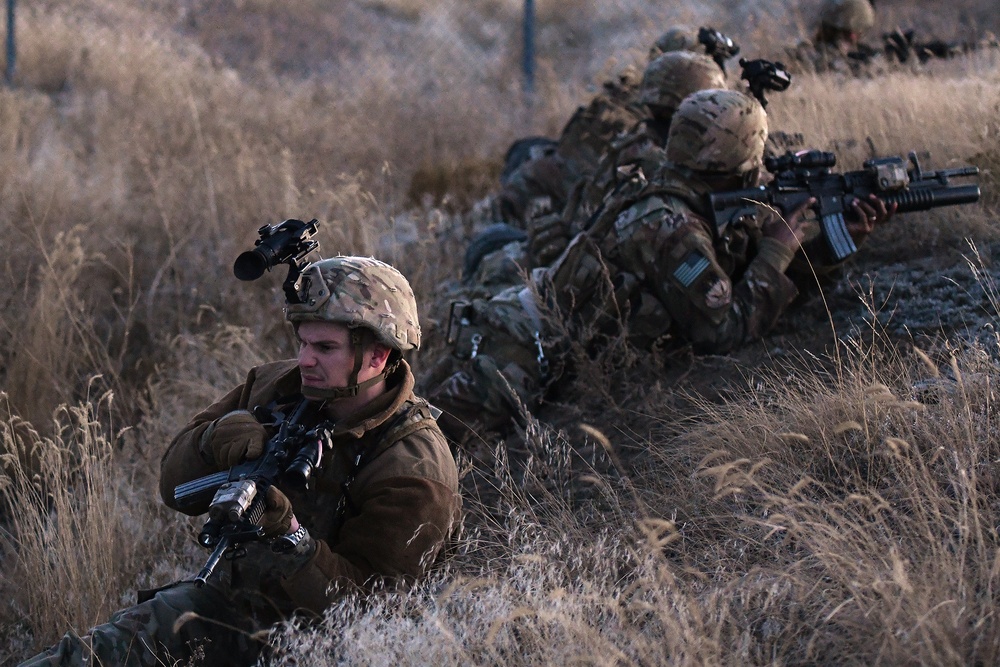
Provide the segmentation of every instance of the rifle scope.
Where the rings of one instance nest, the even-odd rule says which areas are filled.
[[[795,153],[789,152],[781,156],[765,156],[764,165],[767,170],[772,173],[796,169],[830,168],[836,165],[836,157],[835,153],[816,150]]]

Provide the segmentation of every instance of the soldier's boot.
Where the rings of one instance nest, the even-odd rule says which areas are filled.
[[[115,613],[108,623],[98,626],[82,637],[72,632],[67,633],[56,645],[22,663],[19,667],[75,667],[80,666],[159,667],[176,663],[198,665],[251,665],[256,662],[266,642],[266,637],[255,633],[259,629],[249,616],[239,613],[232,599],[212,583],[200,588],[192,582],[181,582],[158,592],[151,599]]]

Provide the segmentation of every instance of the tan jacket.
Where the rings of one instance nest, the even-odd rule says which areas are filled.
[[[440,550],[460,517],[457,469],[447,443],[425,403],[413,395],[414,377],[404,361],[388,381],[389,390],[347,421],[335,425],[332,448],[326,452],[310,490],[299,494],[278,486],[291,499],[296,516],[318,542],[316,553],[306,565],[289,577],[268,577],[252,567],[254,558],[242,559],[251,564],[240,570],[241,559],[233,561],[234,586],[255,588],[284,613],[297,608],[319,614],[338,597],[377,578],[406,581],[419,577]],[[172,490],[180,484],[218,471],[199,451],[199,439],[212,422],[230,411],[265,406],[278,398],[295,396],[300,388],[300,377],[295,360],[265,364],[250,371],[245,383],[199,414],[178,434],[162,457],[160,491],[165,503],[176,510]],[[342,487],[361,451],[369,462],[361,467],[349,488],[347,508],[340,526],[336,510],[343,494]],[[281,558],[266,552],[266,545],[251,545],[261,558]]]

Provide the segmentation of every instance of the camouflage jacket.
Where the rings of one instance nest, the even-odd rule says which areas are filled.
[[[460,502],[456,467],[448,445],[424,401],[412,393],[414,378],[404,361],[387,382],[389,389],[349,419],[338,423],[311,490],[299,494],[282,488],[292,502],[296,516],[318,542],[316,553],[306,565],[287,578],[268,573],[267,562],[276,557],[266,544],[250,544],[248,557],[232,561],[231,581],[234,587],[253,590],[285,615],[297,608],[320,613],[341,594],[364,585],[373,577],[408,581],[420,575],[438,552],[459,518]],[[295,360],[266,364],[251,370],[245,383],[199,414],[172,440],[161,461],[160,493],[167,505],[174,508],[173,489],[179,484],[217,471],[200,452],[200,438],[213,421],[231,411],[265,405],[283,397],[299,398],[300,378]],[[347,493],[344,516],[337,516],[345,482],[354,475]],[[356,470],[356,457],[363,452],[366,464]],[[203,512],[208,508],[197,508],[192,514]]]
[[[649,114],[637,100],[639,79],[632,72],[627,72],[616,80],[605,83],[602,92],[595,96],[588,105],[577,110],[563,129],[556,149],[565,161],[569,170],[579,178],[590,176],[615,139],[626,132]]]
[[[575,220],[585,220],[599,208],[605,197],[624,181],[639,171],[645,174],[653,174],[667,161],[665,147],[670,122],[665,123],[651,118],[647,118],[640,121],[627,132],[614,140],[600,161],[591,179],[586,183],[579,201],[578,210],[569,215]]]
[[[564,208],[571,190],[582,179],[589,179],[614,140],[638,123],[648,113],[636,102],[639,78],[633,71],[627,71],[617,79],[605,83],[601,92],[585,106],[580,106],[564,127],[554,150],[542,157],[526,161],[507,178],[495,201],[495,218],[508,223],[524,227],[533,210],[540,206],[546,210],[560,211]]]
[[[625,326],[631,341],[641,347],[671,338],[691,343],[702,352],[726,352],[766,333],[797,294],[795,284],[784,274],[794,254],[780,243],[760,237],[759,225],[752,228],[730,228],[718,234],[704,214],[702,202],[706,187],[666,167],[647,183],[640,180],[609,198],[588,231],[579,234],[551,268],[537,274],[540,289],[563,313],[570,312],[580,331],[607,331],[609,327]]]

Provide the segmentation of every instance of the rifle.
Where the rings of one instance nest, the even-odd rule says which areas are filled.
[[[900,63],[906,63],[913,55],[923,64],[932,58],[952,58],[963,54],[975,48],[975,44],[965,44],[955,41],[949,42],[938,39],[934,39],[922,42],[917,41],[914,29],[904,31],[898,28],[892,32],[883,34],[884,52],[893,57]]]
[[[863,200],[874,193],[888,205],[898,204],[897,212],[923,211],[934,208],[977,202],[980,197],[980,187],[974,184],[951,186],[950,179],[978,175],[978,167],[968,166],[936,171],[922,171],[916,153],[912,151],[908,156],[913,169],[908,170],[902,158],[897,156],[873,158],[864,162],[862,170],[833,174],[830,169],[837,163],[834,153],[813,151],[765,157],[765,168],[775,176],[771,183],[756,188],[710,194],[709,199],[715,225],[720,232],[729,226],[755,217],[757,204],[773,206],[784,212],[791,212],[812,197],[817,200],[813,207],[819,216],[823,237],[834,260],[839,262],[856,252],[857,248],[847,229],[844,217],[855,198]]]
[[[258,524],[264,512],[267,489],[280,481],[283,486],[299,490],[307,490],[313,473],[319,467],[324,447],[328,446],[332,424],[326,421],[310,429],[301,423],[311,401],[301,400],[287,419],[283,413],[271,413],[272,426],[278,426],[277,434],[267,442],[262,456],[239,464],[227,470],[205,476],[177,486],[174,491],[174,499],[179,510],[196,510],[208,503],[209,516],[197,538],[200,545],[213,550],[206,563],[195,579],[196,585],[204,585],[223,556],[230,560],[245,555],[244,543],[263,540],[263,528]],[[278,553],[285,547],[280,536],[271,546]]]

